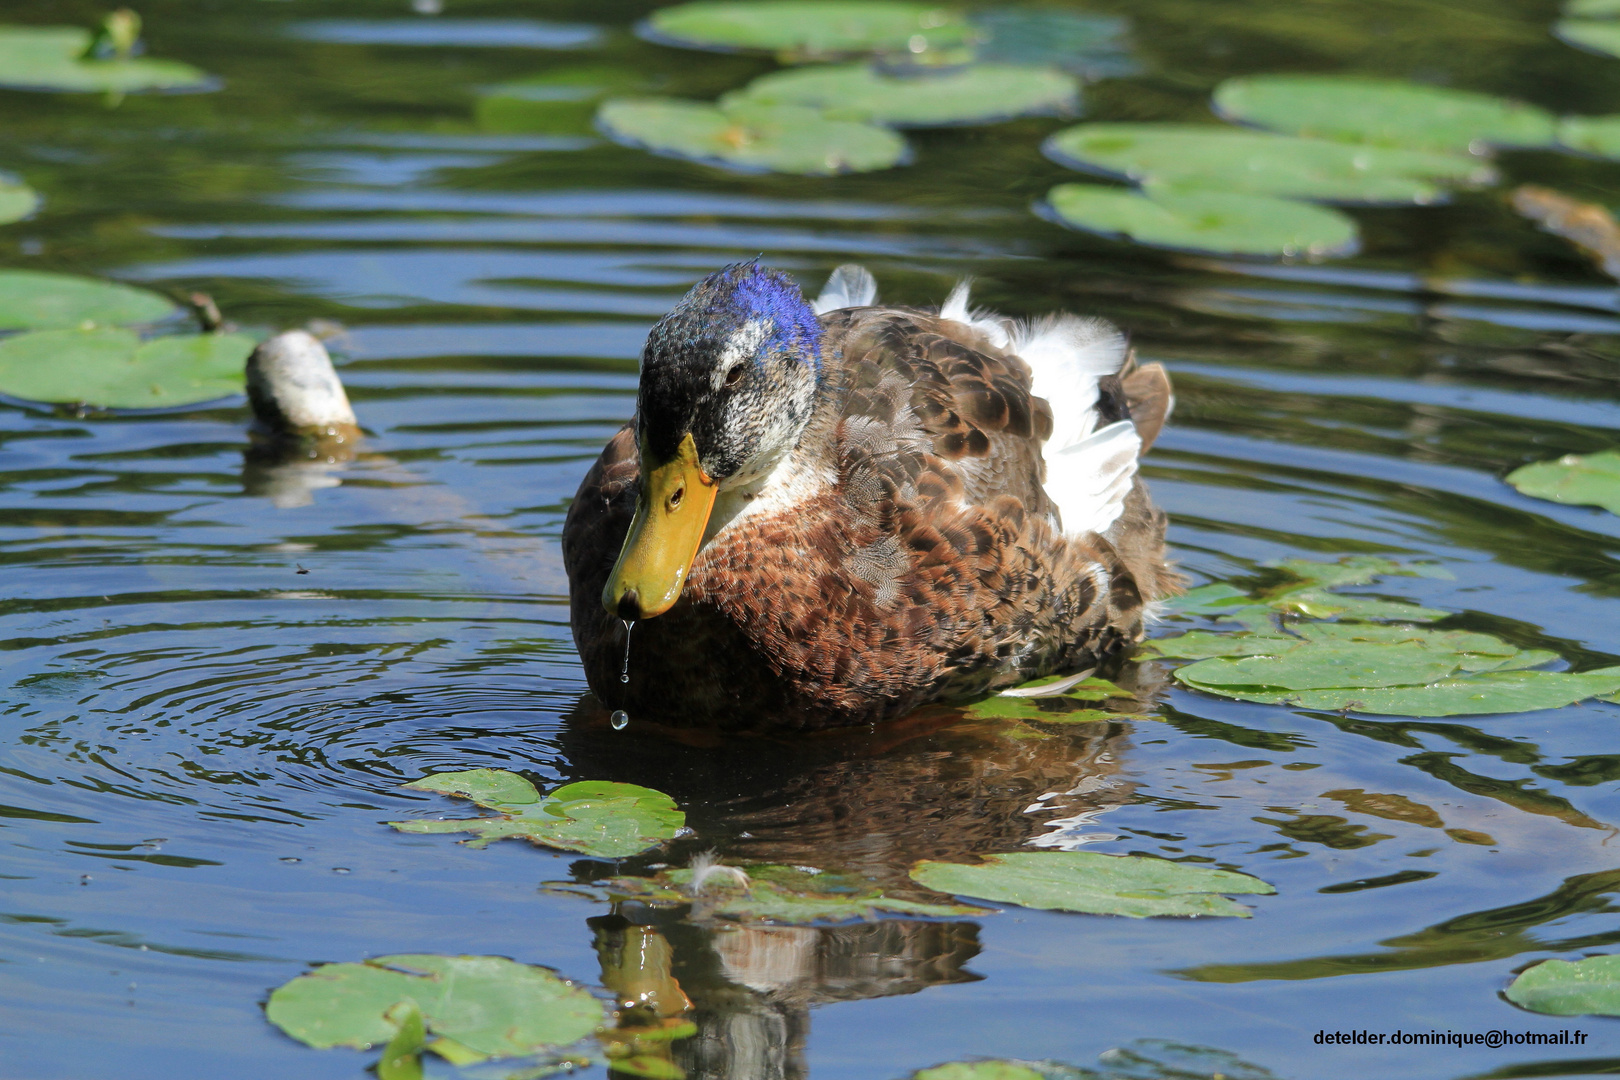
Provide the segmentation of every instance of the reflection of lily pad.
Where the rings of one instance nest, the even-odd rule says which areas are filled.
[[[990,855],[978,866],[929,861],[919,862],[911,872],[911,878],[936,891],[1035,908],[1139,917],[1166,915],[1217,915],[1247,917],[1250,911],[1220,894],[1274,894],[1274,887],[1250,875],[1146,857],[1056,851]]]
[[[1062,184],[1048,192],[1048,204],[1053,215],[1064,224],[1085,231],[1128,238],[1142,244],[1179,250],[1270,256],[1350,254],[1357,246],[1356,223],[1335,210],[1268,196],[1215,191],[1167,190],[1143,193],[1091,184]]]
[[[755,865],[742,868],[743,875],[728,867],[726,875],[709,870],[695,890],[692,884],[697,872],[691,869],[667,870],[651,878],[616,878],[602,884],[614,900],[635,900],[655,906],[691,906],[706,916],[791,924],[868,920],[888,915],[943,917],[986,914],[984,909],[960,904],[919,902],[886,896],[874,883],[856,876],[832,873],[812,873],[791,866]]]
[[[160,337],[143,343],[132,331],[116,328],[41,330],[0,339],[0,393],[30,401],[84,404],[109,408],[159,408],[210,401],[244,392],[244,362],[257,342],[243,334],[197,334]]]
[[[1553,959],[1536,964],[1518,975],[1505,991],[1505,996],[1515,1004],[1534,1012],[1562,1016],[1595,1015],[1620,1016],[1620,955],[1600,955],[1573,962]]]
[[[1620,514],[1620,451],[1609,450],[1586,456],[1566,455],[1554,461],[1533,463],[1522,467],[1507,475],[1507,482],[1524,494],[1534,497],[1569,504],[1599,506],[1615,514]]]
[[[106,325],[125,325],[155,322],[175,314],[177,308],[165,298],[153,292],[118,283],[56,273],[13,270],[0,270],[0,329],[47,329],[77,327],[87,323]]]
[[[668,795],[638,785],[600,781],[584,781],[565,785],[543,798],[525,778],[503,770],[477,769],[461,772],[435,774],[404,786],[409,789],[464,796],[483,808],[500,811],[503,816],[471,819],[398,821],[389,823],[400,831],[421,834],[476,833],[468,845],[479,849],[498,839],[518,836],[540,845],[606,858],[625,858],[673,838],[684,825],[684,815]]]
[[[499,957],[408,954],[378,957],[361,963],[324,964],[273,991],[265,1011],[271,1022],[306,1045],[322,1049],[338,1046],[365,1048],[394,1039],[402,1014],[386,1015],[400,1001],[414,1001],[432,1037],[426,1046],[461,1064],[488,1058],[521,1056],[572,1043],[590,1034],[603,1020],[603,1007],[589,992],[565,982],[549,971]]]
[[[1048,156],[1065,165],[1121,177],[1138,183],[1202,188],[1221,193],[1262,194],[1340,202],[1390,204],[1435,202],[1443,198],[1443,185],[1477,184],[1493,178],[1490,169],[1466,155],[1350,144],[1209,125],[1089,123],[1053,134],[1044,146]]]
[[[618,140],[662,154],[743,170],[823,175],[884,169],[901,163],[909,154],[904,140],[892,131],[868,124],[824,118],[817,110],[794,106],[759,105],[740,103],[722,107],[672,99],[611,99],[598,111],[598,125]]]
[[[972,40],[973,29],[956,13],[934,5],[875,0],[745,0],[741,2],[705,2],[684,4],[655,11],[644,26],[653,39],[692,48],[767,51],[798,59],[818,59],[874,53],[897,52],[917,53],[962,45]]]
[[[1550,114],[1536,107],[1483,94],[1404,82],[1333,76],[1265,75],[1227,80],[1218,87],[1213,98],[1217,110],[1226,117],[1292,135],[1390,146],[1465,152],[1478,145],[1543,146],[1554,142],[1555,120]]]
[[[39,197],[30,187],[0,176],[0,225],[20,220],[32,214],[39,204]]]
[[[818,108],[831,118],[916,127],[985,123],[1023,115],[1068,113],[1078,108],[1078,87],[1073,76],[1048,68],[989,64],[904,75],[890,75],[863,64],[802,67],[764,76],[749,84],[734,100]]]
[[[89,92],[94,91],[130,92],[145,90],[197,89],[209,85],[209,75],[185,63],[141,57],[121,57],[105,59],[82,59],[92,40],[92,33],[75,27],[40,27],[0,26],[0,85],[24,89]]]

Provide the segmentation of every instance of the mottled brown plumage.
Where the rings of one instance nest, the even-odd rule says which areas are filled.
[[[889,720],[930,701],[976,694],[1043,675],[1089,667],[1141,638],[1145,604],[1175,588],[1163,562],[1164,518],[1135,479],[1119,518],[1101,534],[1064,535],[1058,510],[1043,487],[1042,444],[1054,430],[1051,405],[1031,393],[1031,367],[973,325],[915,309],[852,306],[821,315],[823,371],[810,420],[788,464],[822,481],[800,483],[805,497],[776,509],[771,495],[721,526],[699,551],[677,605],[632,629],[628,683],[620,682],[626,629],[601,600],[634,512],[639,479],[635,429],[628,425],[611,440],[583,480],[564,527],[564,554],[571,587],[573,631],[591,688],[605,705],[653,722],[726,728],[821,728]],[[1162,368],[1154,365],[1099,380],[1098,426],[1134,415],[1144,446],[1157,435],[1170,406],[1169,383]]]

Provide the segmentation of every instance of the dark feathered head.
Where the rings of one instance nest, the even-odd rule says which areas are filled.
[[[814,406],[821,370],[821,325],[795,281],[754,261],[727,267],[701,281],[652,329],[643,352],[637,410],[637,438],[640,455],[640,490],[635,518],[602,599],[607,609],[625,619],[651,618],[675,603],[698,550],[719,490],[762,477],[798,444]]]

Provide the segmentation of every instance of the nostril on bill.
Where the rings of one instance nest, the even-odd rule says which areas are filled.
[[[641,618],[641,609],[639,601],[639,595],[636,590],[632,589],[625,592],[619,599],[616,614],[620,619],[629,620],[636,620]]]

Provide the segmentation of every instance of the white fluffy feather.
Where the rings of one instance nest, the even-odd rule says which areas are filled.
[[[969,283],[964,280],[955,287],[941,309],[941,316],[964,324],[1024,359],[1033,370],[1032,392],[1048,400],[1054,416],[1054,431],[1042,451],[1047,465],[1046,491],[1058,507],[1067,535],[1106,531],[1120,515],[1137,469],[1142,442],[1131,421],[1120,421],[1097,430],[1098,379],[1119,372],[1127,354],[1124,336],[1108,322],[1062,314],[1027,323],[1011,324],[990,313],[968,309]]]
[[[865,268],[856,264],[844,264],[835,269],[812,306],[817,316],[840,308],[869,306],[876,302],[877,290],[875,279]]]

